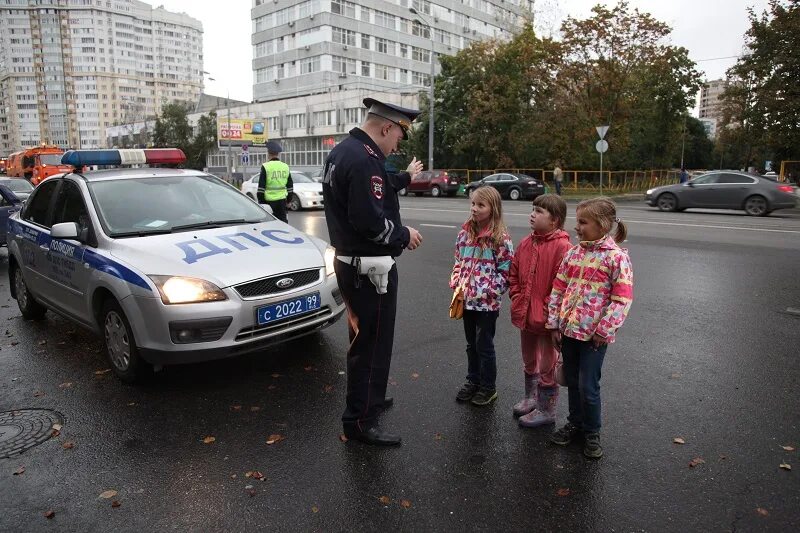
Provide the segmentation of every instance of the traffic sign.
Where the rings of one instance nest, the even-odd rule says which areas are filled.
[[[608,149],[609,146],[607,141],[606,141],[602,139],[596,142],[596,149],[600,154],[605,153]]]
[[[604,139],[605,136],[609,128],[608,124],[603,126],[598,126],[597,125],[596,130],[601,140]]]

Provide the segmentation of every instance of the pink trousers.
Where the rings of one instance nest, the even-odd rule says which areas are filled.
[[[544,387],[557,387],[554,374],[559,352],[553,344],[549,333],[544,335],[535,334],[527,331],[521,330],[521,349],[525,373],[529,375],[539,374],[539,386]]]

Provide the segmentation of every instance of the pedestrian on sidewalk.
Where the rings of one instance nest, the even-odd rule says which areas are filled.
[[[609,344],[613,342],[629,311],[633,297],[633,270],[627,250],[618,247],[627,237],[627,226],[617,217],[615,204],[609,198],[599,197],[579,202],[576,211],[576,232],[580,242],[569,250],[559,268],[549,301],[547,329],[552,330],[553,343],[561,349],[569,403],[568,423],[549,437],[552,443],[565,446],[582,434],[584,438],[584,455],[590,458],[600,458],[603,452],[600,442],[601,414],[600,381],[602,364]],[[609,234],[616,224],[616,229],[613,237]]]
[[[680,180],[680,184],[686,183],[689,179],[689,175],[685,168],[682,167],[680,173],[679,178]]]
[[[563,178],[563,172],[561,166],[561,161],[556,162],[553,174],[554,174],[554,181],[556,190],[556,194],[560,196],[561,194]]]
[[[513,256],[513,243],[503,220],[501,198],[497,190],[489,186],[476,188],[471,198],[471,216],[463,225],[457,237],[455,249],[455,260],[450,279],[450,289],[462,288],[464,301],[463,323],[467,346],[468,371],[466,381],[457,394],[456,399],[461,402],[471,401],[476,406],[486,406],[497,399],[496,384],[496,357],[494,343],[495,329],[503,295],[508,287],[508,278]]]
[[[533,209],[529,218],[531,233],[521,241],[515,251],[509,278],[509,290],[511,298],[511,317],[513,325],[520,329],[524,377],[524,398],[513,407],[513,415],[519,418],[519,425],[525,427],[536,427],[555,422],[559,386],[554,378],[559,352],[553,343],[550,331],[545,329],[547,321],[547,304],[558,269],[570,245],[569,234],[563,230],[568,207],[562,198],[554,194],[546,194],[537,197],[533,202]]]

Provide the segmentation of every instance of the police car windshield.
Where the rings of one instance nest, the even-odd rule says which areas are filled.
[[[89,184],[93,200],[106,233],[112,237],[132,237],[168,233],[191,229],[229,225],[240,223],[255,223],[273,220],[272,216],[227,184],[212,176],[198,175],[193,176],[143,177],[91,182]]]

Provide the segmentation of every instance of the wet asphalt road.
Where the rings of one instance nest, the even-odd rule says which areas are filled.
[[[785,311],[800,306],[800,211],[786,211],[759,220],[731,212],[660,213],[636,203],[623,203],[619,215],[629,223],[636,298],[629,319],[606,357],[603,376],[605,458],[591,463],[577,445],[562,449],[547,444],[549,430],[519,430],[510,412],[523,386],[517,331],[509,324],[507,300],[497,333],[499,402],[487,409],[460,405],[453,400],[467,367],[461,325],[446,318],[450,294],[447,284],[456,230],[467,215],[467,199],[402,199],[404,221],[423,232],[424,246],[399,258],[401,292],[390,391],[397,401],[382,422],[405,437],[400,449],[377,449],[339,441],[345,382],[346,329],[344,320],[319,334],[268,351],[232,360],[165,369],[147,386],[125,386],[107,372],[99,338],[50,313],[43,323],[24,322],[8,290],[6,249],[0,253],[0,409],[51,408],[65,416],[61,435],[10,459],[0,459],[0,531],[11,531],[314,530],[385,530],[788,531],[800,524],[800,454],[780,446],[800,447],[800,403],[796,392],[800,371],[800,318]],[[504,203],[514,242],[526,235],[529,203]],[[293,226],[326,238],[322,212],[290,214]],[[113,488],[119,508],[97,495]],[[559,423],[566,417],[566,391],[559,405]],[[264,482],[245,477],[248,471],[261,471]],[[266,445],[271,434],[281,434],[286,440]],[[688,464],[698,456],[706,462],[692,468]]]

